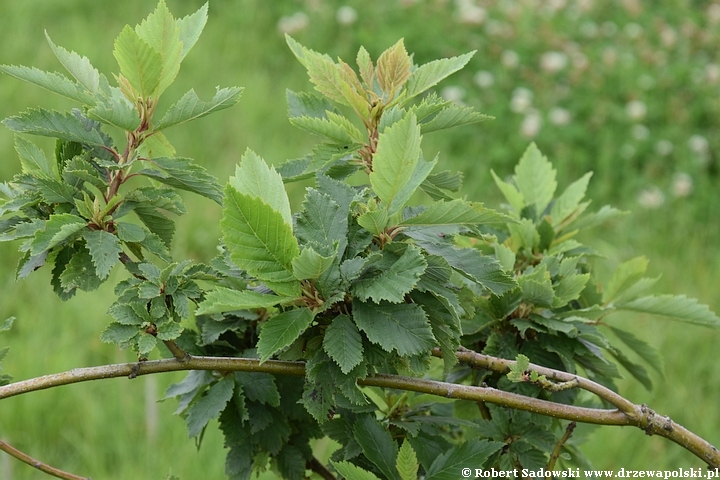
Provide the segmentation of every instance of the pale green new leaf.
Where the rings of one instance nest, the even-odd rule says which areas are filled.
[[[189,435],[192,438],[200,434],[210,420],[217,417],[225,408],[226,404],[229,402],[233,395],[235,383],[232,376],[226,376],[208,389],[206,394],[201,396],[188,408],[186,421]]]
[[[590,274],[572,274],[564,277],[561,280],[555,287],[555,297],[552,303],[553,308],[558,308],[567,305],[569,302],[578,298],[584,289],[590,277]]]
[[[21,162],[23,172],[42,176],[48,178],[58,178],[56,163],[50,163],[46,157],[44,151],[31,142],[18,135],[15,135],[15,147]]]
[[[659,315],[664,316],[687,323],[691,323],[716,328],[720,328],[720,319],[715,313],[711,311],[707,305],[701,304],[695,299],[689,298],[684,295],[659,295],[655,296],[646,296],[617,305],[616,308],[620,310],[626,310]]]
[[[179,33],[179,38],[182,43],[181,61],[186,56],[189,51],[194,45],[198,39],[207,21],[208,3],[206,3],[194,13],[176,21]]]
[[[380,480],[377,476],[372,473],[367,471],[348,461],[338,462],[334,462],[330,462],[340,475],[346,480]]]
[[[223,89],[218,88],[213,98],[207,102],[201,100],[192,88],[183,97],[170,107],[159,122],[154,127],[155,132],[161,130],[186,122],[200,118],[211,113],[219,111],[230,107],[238,103],[243,89],[239,87],[228,87]]]
[[[506,272],[513,272],[516,260],[516,256],[512,249],[509,248],[503,244],[495,244],[494,247],[495,252],[495,256],[498,260],[502,267]]]
[[[337,64],[327,55],[321,54],[305,47],[301,45],[286,33],[286,40],[290,49],[307,70],[310,80],[315,86],[317,90],[328,98],[344,105],[351,106],[351,102],[346,99],[346,92],[343,91],[342,85],[349,86],[342,79],[341,67]]]
[[[264,362],[276,353],[293,343],[309,326],[315,316],[309,308],[297,308],[279,314],[269,319],[262,328],[257,345],[257,350],[261,362]]]
[[[292,219],[289,201],[281,176],[259,156],[248,148],[236,168],[235,176],[229,178],[229,183],[240,193],[260,199],[274,210],[281,214],[284,220],[288,225],[292,225]]]
[[[501,180],[491,168],[491,174],[496,184],[503,194],[508,202],[515,212],[519,214],[525,206],[525,200],[522,194],[514,185]]]
[[[161,0],[154,11],[139,25],[135,29],[138,36],[159,53],[162,59],[162,67],[159,81],[158,96],[173,82],[180,68],[183,46],[179,36],[179,29],[176,21],[166,6],[165,1]]]
[[[0,71],[19,79],[87,105],[93,105],[96,100],[90,92],[80,85],[60,73],[43,71],[33,67],[18,66],[10,65],[1,65]]]
[[[292,272],[292,260],[300,254],[297,241],[293,234],[291,225],[287,223],[281,214],[259,198],[238,192],[231,184],[226,187],[223,215],[221,226],[224,242],[228,249],[232,260],[235,264],[265,283],[279,294],[294,296],[299,292],[299,283]]]
[[[383,52],[378,59],[375,71],[379,87],[385,92],[388,93],[392,92],[396,93],[405,83],[410,75],[412,63],[404,45],[404,40],[400,39],[397,43]]]
[[[316,279],[326,271],[333,263],[337,257],[336,255],[328,256],[323,256],[318,253],[311,247],[305,247],[297,258],[292,259],[293,272],[298,280],[312,279]]]
[[[80,119],[69,113],[63,113],[41,109],[30,109],[20,114],[6,118],[3,122],[11,131],[58,138],[63,140],[99,146],[105,145],[103,139],[95,129],[87,131]]]
[[[469,61],[475,53],[474,51],[460,56],[435,60],[421,66],[412,72],[405,85],[405,98],[408,100],[427,90],[452,74],[462,69]]]
[[[491,209],[484,208],[482,204],[478,203],[470,202],[460,199],[447,202],[443,201],[434,202],[424,211],[418,215],[402,221],[400,225],[405,226],[427,226],[497,224],[502,225],[511,220],[510,218]]]
[[[119,260],[119,255],[122,251],[118,237],[105,231],[99,230],[88,230],[83,235],[86,241],[86,246],[89,251],[96,269],[96,273],[99,278],[103,279],[107,278],[111,269]]]
[[[346,144],[361,143],[363,140],[358,130],[350,123],[346,121],[341,125],[339,122],[333,121],[329,118],[303,116],[290,118],[290,123],[299,128],[310,133],[323,137],[333,142],[341,144]]]
[[[263,308],[270,308],[275,306],[294,302],[297,298],[264,294],[249,290],[236,290],[224,287],[219,287],[206,293],[204,301],[200,303],[195,313],[197,315],[204,315],[242,310],[251,310]]]
[[[603,294],[603,303],[607,303],[614,299],[618,295],[623,293],[642,278],[646,271],[649,262],[646,257],[640,256],[622,263],[618,267],[604,289]]]
[[[417,480],[419,465],[416,454],[409,442],[405,439],[399,451],[396,463],[396,468],[400,476],[400,480]]]
[[[362,362],[363,356],[363,352],[362,337],[356,326],[348,316],[344,315],[340,315],[335,318],[327,329],[323,341],[323,346],[325,351],[338,365],[343,373],[347,374],[354,368]]]
[[[588,172],[584,176],[577,180],[567,187],[565,191],[556,199],[551,208],[550,214],[552,221],[552,225],[557,228],[563,221],[576,211],[585,195],[589,181],[592,176],[592,172]]]
[[[140,124],[140,120],[138,112],[118,87],[109,87],[109,95],[102,97],[94,107],[88,110],[88,116],[98,121],[112,125],[127,131],[135,131]]]
[[[366,212],[358,217],[357,218],[357,223],[362,227],[375,235],[379,235],[384,232],[388,222],[389,217],[388,215],[388,211],[381,207],[380,209]]]
[[[286,89],[286,97],[288,108],[288,116],[290,119],[298,117],[327,118],[327,111],[332,111],[334,106],[324,97],[308,92],[296,92]]]
[[[157,93],[162,73],[162,59],[161,54],[140,37],[130,26],[125,26],[115,41],[113,54],[117,60],[121,73],[129,82],[137,94],[143,98],[147,98],[153,96]]]
[[[373,170],[369,177],[374,191],[387,206],[390,214],[399,211],[430,172],[436,162],[427,162],[422,159],[420,147],[421,139],[420,128],[417,124],[415,115],[411,113],[404,118],[385,130],[379,137],[377,151],[373,159]]]
[[[79,232],[87,227],[87,221],[81,217],[69,214],[58,214],[51,215],[49,219],[45,224],[44,230],[37,232],[34,237],[30,245],[30,255],[37,255],[62,243],[77,235]]]
[[[155,132],[150,136],[145,138],[138,151],[139,156],[150,159],[161,157],[173,158],[177,158],[176,150],[175,149],[165,135],[161,132]]]
[[[146,169],[136,172],[139,174],[151,177],[167,185],[198,194],[211,199],[217,203],[222,205],[222,190],[215,177],[208,173],[206,169],[187,158],[152,158],[147,161],[162,170]]]
[[[358,298],[364,301],[371,299],[376,302],[386,300],[392,303],[403,303],[405,295],[413,289],[419,280],[420,276],[424,273],[427,263],[419,248],[410,245],[406,249],[402,256],[388,267],[372,277],[358,279],[352,286],[352,293]],[[395,257],[391,254],[385,254],[389,257]],[[384,268],[384,262],[379,262]]]
[[[567,226],[567,230],[581,230],[593,227],[628,214],[629,212],[620,210],[606,205],[601,208],[598,212],[587,214],[573,221]]]
[[[428,351],[435,346],[436,342],[430,325],[422,308],[415,304],[394,304],[386,302],[379,304],[365,302],[355,299],[353,303],[353,317],[357,326],[364,331],[370,341],[379,345],[386,351],[396,350],[400,356],[416,355]]]
[[[101,93],[101,74],[91,64],[87,57],[81,56],[74,52],[71,52],[60,46],[55,45],[50,38],[47,32],[45,32],[46,39],[57,58],[73,77],[91,93],[96,96]]]
[[[429,120],[420,122],[420,125],[422,133],[427,133],[459,126],[466,125],[483,121],[494,118],[475,111],[472,107],[456,104],[452,104],[444,108]]]
[[[663,361],[662,357],[657,349],[648,343],[629,332],[607,325],[617,337],[659,373],[663,375]]]
[[[556,177],[556,173],[547,157],[543,156],[535,143],[531,143],[523,155],[515,169],[515,182],[519,190],[522,194],[526,205],[534,205],[538,216],[542,214],[553,198],[557,186]]]

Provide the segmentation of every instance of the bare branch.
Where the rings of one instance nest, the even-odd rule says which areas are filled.
[[[570,438],[576,426],[576,422],[570,422],[566,428],[565,432],[561,438],[556,444],[551,454],[549,461],[547,465],[546,470],[550,471],[554,470],[556,463],[560,456],[562,452],[563,447]]]
[[[83,477],[72,474],[53,467],[33,458],[11,446],[5,442],[0,440],[0,449],[15,458],[49,475],[66,480],[90,480],[89,477]]]

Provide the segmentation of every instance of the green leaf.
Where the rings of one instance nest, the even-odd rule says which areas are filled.
[[[89,109],[87,113],[89,117],[104,123],[112,125],[127,131],[134,131],[140,126],[140,118],[138,112],[132,104],[124,95],[120,89],[116,87],[109,87],[109,94],[101,98],[93,108]]]
[[[591,213],[571,222],[566,228],[568,230],[581,230],[593,227],[628,214],[629,212],[619,210],[615,208],[605,205],[597,212]]]
[[[637,380],[650,392],[652,391],[653,387],[652,381],[646,369],[642,366],[632,361],[620,350],[611,347],[607,349],[613,357]]]
[[[496,295],[500,295],[514,288],[516,284],[512,277],[503,270],[499,262],[493,257],[482,255],[479,251],[472,248],[456,248],[448,244],[435,244],[428,242],[418,242],[428,253],[443,257],[453,267],[492,292]]]
[[[444,454],[438,457],[431,465],[426,474],[426,480],[456,480],[460,471],[465,467],[472,465],[480,466],[492,455],[506,445],[503,443],[472,439],[456,447],[454,447]]]
[[[177,154],[175,149],[165,135],[161,132],[154,132],[152,136],[146,137],[139,149],[139,155],[146,158],[152,158],[161,157],[176,158]]]
[[[280,406],[280,395],[273,376],[267,373],[253,372],[235,372],[235,378],[236,382],[243,387],[243,392],[248,400],[277,407]]]
[[[322,256],[310,247],[305,247],[299,256],[292,260],[292,265],[295,276],[298,280],[316,279],[322,275],[337,259],[337,255],[327,256]]]
[[[278,212],[258,198],[240,193],[229,184],[226,188],[225,205],[221,222],[224,242],[228,249],[232,260],[239,267],[260,280],[266,282],[270,288],[281,294],[295,297],[299,292],[299,283],[296,279],[292,270],[292,260],[299,255],[299,248],[291,227]]]
[[[181,61],[186,56],[189,51],[194,45],[198,39],[207,21],[208,3],[206,3],[194,13],[176,21],[179,33],[179,38],[182,43]]]
[[[145,333],[139,335],[137,341],[138,353],[141,357],[145,356],[153,350],[157,344],[157,339],[155,336]]]
[[[183,97],[170,107],[160,121],[154,126],[154,131],[158,131],[183,123],[200,118],[204,116],[230,107],[238,103],[243,89],[238,87],[229,87],[225,88],[217,88],[214,97],[208,102],[202,101],[193,90],[188,91]]]
[[[157,94],[162,72],[163,60],[160,53],[152,47],[144,40],[129,26],[125,26],[115,41],[113,54],[117,61],[122,75],[129,82],[136,94],[143,98],[148,98]]]
[[[87,227],[87,221],[81,217],[69,214],[60,214],[56,215],[51,215],[43,230],[36,233],[30,245],[31,246],[30,255],[37,255],[46,250],[48,250],[76,236],[79,232]]]
[[[475,53],[475,51],[456,57],[435,60],[419,67],[410,75],[405,86],[405,98],[410,99],[436,85],[441,81],[464,67],[469,61]]]
[[[472,124],[494,118],[475,111],[472,107],[456,104],[451,104],[440,111],[429,120],[420,122],[421,130],[423,134],[464,125]]]
[[[149,320],[149,315],[147,311],[143,312],[137,310],[137,304],[132,304],[114,303],[108,310],[108,314],[112,316],[120,325],[133,325],[137,326],[142,325],[142,323]],[[140,308],[146,308],[144,305]]]
[[[453,225],[504,224],[511,220],[504,215],[491,209],[484,208],[482,204],[478,203],[470,202],[461,199],[458,199],[447,202],[443,201],[434,202],[424,211],[418,215],[402,221],[400,225],[426,226]]]
[[[648,343],[629,332],[608,325],[612,332],[626,345],[658,372],[662,375],[664,370],[662,357],[657,349]]]
[[[640,256],[627,261],[620,264],[607,284],[603,292],[603,303],[607,303],[614,299],[618,295],[623,293],[642,278],[646,271],[649,262],[646,257]]]
[[[376,304],[355,299],[353,303],[353,314],[354,320],[358,327],[364,331],[370,341],[379,345],[386,351],[390,352],[394,349],[402,356],[417,355],[428,351],[435,346],[436,342],[424,312],[419,305],[411,304],[393,304],[386,302]]]
[[[415,115],[412,113],[388,128],[379,136],[377,151],[373,159],[373,170],[370,176],[370,181],[374,191],[378,196],[388,207],[388,212],[392,214],[400,210],[419,186],[429,174],[436,162],[427,162],[423,160],[420,148],[421,138]]]
[[[315,316],[309,308],[298,308],[297,309],[289,310],[270,318],[263,327],[260,333],[257,345],[257,350],[261,363],[267,360],[274,354],[293,343],[308,327]]]
[[[76,288],[85,291],[91,291],[97,289],[103,281],[95,273],[96,269],[92,261],[92,258],[86,248],[82,248],[73,254],[70,260],[59,278],[62,291],[69,292]]]
[[[590,274],[573,274],[565,276],[554,288],[555,290],[555,297],[552,303],[552,308],[559,308],[568,304],[569,302],[578,298],[584,289],[590,277]]]
[[[701,304],[695,299],[689,298],[684,295],[659,295],[655,296],[646,296],[629,301],[615,306],[618,310],[626,310],[659,315],[664,316],[687,323],[691,323],[716,328],[720,328],[720,319],[715,313],[711,311],[707,305]]]
[[[325,252],[333,252],[337,243],[337,254],[339,258],[343,256],[348,242],[347,238],[348,232],[348,218],[349,202],[346,208],[342,207],[328,195],[317,190],[309,188],[304,198],[302,211],[297,218],[296,227],[296,236],[305,243],[315,244],[324,247]]]
[[[292,225],[292,216],[288,197],[281,176],[260,157],[248,148],[236,168],[235,176],[229,178],[229,183],[240,193],[260,199],[274,210],[280,213],[286,224]]]
[[[139,219],[144,223],[151,232],[161,239],[166,247],[170,246],[175,229],[173,222],[157,209],[150,206],[142,205],[144,206],[136,206],[134,210]],[[143,243],[146,248],[153,253],[157,251],[165,251],[158,245],[153,241],[155,237],[148,235]]]
[[[217,417],[223,410],[232,397],[234,390],[234,382],[233,377],[229,376],[222,379],[207,390],[206,394],[197,399],[188,409],[186,421],[188,429],[188,433],[191,438],[200,434],[210,420]]]
[[[291,119],[298,117],[322,118],[327,118],[327,111],[333,111],[333,106],[328,100],[321,96],[312,93],[304,92],[294,92],[288,89],[286,92],[286,96],[288,107],[288,117]]]
[[[63,140],[99,146],[104,146],[104,140],[96,130],[87,130],[79,118],[69,113],[63,113],[41,109],[30,109],[18,115],[6,118],[3,122],[9,129],[16,132],[58,138]]]
[[[552,205],[550,215],[552,219],[552,225],[556,228],[566,219],[577,210],[579,205],[585,195],[589,181],[592,176],[592,172],[588,172],[582,177],[571,184],[566,189],[555,201]]]
[[[551,307],[554,299],[554,293],[550,276],[545,265],[541,264],[534,269],[531,273],[526,273],[518,278],[518,283],[523,293],[523,300],[538,306]]]
[[[80,85],[61,74],[56,72],[46,72],[33,67],[18,66],[10,65],[0,65],[0,71],[19,79],[87,105],[93,105],[95,102],[93,95]]]
[[[399,451],[396,463],[396,468],[399,474],[401,480],[417,480],[418,476],[419,464],[415,452],[409,442],[405,439]]]
[[[223,287],[218,287],[206,293],[205,300],[201,302],[195,313],[197,315],[204,315],[242,310],[248,310],[272,307],[293,302],[297,298],[263,294],[250,290],[235,290]]]
[[[427,264],[419,248],[409,245],[398,259],[393,253],[384,252],[382,260],[374,265],[377,269],[377,273],[367,278],[361,278],[353,284],[352,291],[355,296],[364,301],[371,299],[378,303],[382,300],[386,300],[392,303],[404,303],[404,296],[413,289],[424,272]]]
[[[122,251],[119,240],[116,236],[105,231],[97,230],[91,230],[84,233],[87,248],[89,251],[96,269],[96,273],[99,278],[104,280],[108,276],[111,269],[119,260],[119,255]]]
[[[348,461],[336,462],[330,462],[340,475],[346,480],[381,480],[372,473],[367,471]]]
[[[183,46],[179,36],[180,32],[177,23],[165,4],[164,0],[160,0],[154,12],[149,15],[135,30],[138,36],[159,53],[162,60],[158,91],[158,96],[173,82],[179,70],[182,57]]]
[[[132,243],[141,242],[145,239],[146,235],[146,230],[140,226],[133,224],[125,222],[116,222],[117,235],[119,239],[123,241]]]
[[[400,39],[397,43],[383,52],[378,59],[376,70],[376,76],[378,84],[383,91],[389,93],[395,93],[404,85],[410,75],[412,63],[404,45],[404,40]]]
[[[222,205],[222,190],[215,177],[208,173],[205,168],[194,163],[191,159],[185,158],[154,158],[147,161],[162,169],[160,171],[151,169],[144,169],[136,173],[151,177],[167,185],[184,190],[192,192],[211,199],[217,203]]]
[[[23,172],[42,176],[48,178],[57,178],[58,174],[55,166],[48,162],[44,152],[33,143],[16,134],[15,137],[15,147],[21,162]]]
[[[357,217],[357,223],[362,227],[374,235],[381,235],[387,227],[389,218],[388,211],[381,207],[380,209],[368,211]]]
[[[363,143],[362,135],[356,127],[346,119],[338,115],[327,112],[328,118],[311,117],[307,116],[290,118],[290,123],[295,126],[309,133],[323,137],[332,142],[340,144],[346,144]]]
[[[525,201],[525,205],[535,205],[535,209],[538,217],[541,216],[552,199],[557,186],[556,177],[556,172],[547,158],[540,151],[534,143],[531,143],[523,155],[515,169],[515,182]]]
[[[54,54],[71,75],[93,95],[97,95],[101,93],[101,78],[107,87],[107,82],[98,71],[92,66],[87,58],[79,55],[54,44],[50,38],[47,32],[45,32],[46,38]]]
[[[525,206],[525,200],[522,194],[514,185],[501,180],[491,168],[491,174],[496,184],[503,194],[511,207],[519,214]]]
[[[355,422],[353,430],[355,439],[360,446],[365,457],[378,467],[378,468],[388,479],[395,480],[399,480],[400,478],[395,467],[398,454],[398,447],[389,432],[385,429],[370,415],[363,415]]]
[[[362,337],[355,325],[349,317],[345,315],[338,315],[332,322],[326,331],[323,341],[323,347],[326,352],[338,365],[343,373],[347,374],[354,368],[362,362],[363,356],[363,352]]]
[[[137,326],[131,325],[124,325],[113,322],[101,333],[100,340],[105,343],[112,343],[121,345],[129,341],[139,334],[139,330]]]

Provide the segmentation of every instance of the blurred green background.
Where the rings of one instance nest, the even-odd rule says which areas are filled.
[[[207,30],[185,61],[175,85],[166,92],[160,110],[193,86],[203,99],[211,96],[216,85],[246,87],[240,104],[232,109],[167,132],[179,155],[195,158],[224,182],[247,146],[274,164],[306,154],[316,140],[290,126],[285,115],[285,89],[310,90],[304,71],[285,45],[282,32],[288,32],[307,47],[352,61],[361,43],[375,57],[402,36],[417,64],[478,49],[467,68],[438,86],[438,93],[496,117],[494,121],[425,136],[426,157],[440,150],[445,167],[465,171],[464,195],[497,207],[500,196],[489,180],[489,169],[506,176],[530,141],[535,141],[557,167],[560,189],[589,169],[595,172],[589,193],[597,206],[607,203],[634,211],[624,220],[602,228],[588,241],[607,255],[605,274],[620,262],[644,253],[650,258],[650,274],[663,275],[657,291],[689,294],[720,312],[720,227],[720,170],[720,4],[705,1],[577,0],[386,0],[373,2],[349,0],[216,0],[211,3]],[[187,437],[182,419],[173,416],[174,401],[157,403],[167,385],[183,377],[182,373],[132,380],[113,380],[70,386],[4,400],[0,406],[0,438],[56,467],[98,479],[161,479],[172,473],[183,479],[222,478],[224,454],[218,430],[209,427],[199,453]],[[111,302],[113,281],[95,294],[81,294],[64,304],[51,292],[47,268],[15,283],[16,244],[0,246],[0,319],[17,316],[14,329],[0,338],[0,346],[12,346],[2,368],[18,380],[77,367],[133,360],[132,353],[99,343],[98,336],[110,318],[104,313]],[[155,1],[25,0],[0,4],[0,63],[29,65],[48,70],[62,69],[42,36],[46,29],[55,43],[85,55],[106,75],[117,70],[111,53],[115,36],[126,23],[137,24],[154,8]],[[609,318],[660,348],[666,361],[664,378],[656,376],[652,393],[631,381],[620,382],[621,393],[637,403],[646,403],[720,446],[720,371],[717,367],[720,332],[644,316],[618,316]],[[577,432],[589,435],[584,451],[596,467],[606,469],[701,467],[700,461],[664,439],[648,438],[638,429],[611,427]],[[180,220],[173,253],[177,259],[208,260],[215,253],[220,209],[208,200],[187,196],[189,214]],[[71,102],[3,75],[0,79],[0,116],[5,117],[34,106],[61,109],[73,107]],[[0,131],[0,180],[7,181],[19,168],[10,131]],[[35,470],[0,454],[0,480],[46,478]],[[201,0],[166,0],[176,17],[192,13],[203,4]],[[301,197],[303,185],[288,187],[295,201]],[[51,143],[40,138],[39,143],[50,150]]]

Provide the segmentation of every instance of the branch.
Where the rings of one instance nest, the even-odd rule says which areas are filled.
[[[489,403],[572,421],[595,424],[625,426],[631,425],[641,428],[649,435],[656,434],[667,438],[687,449],[714,468],[720,466],[720,452],[706,441],[666,417],[660,416],[646,406],[637,406],[615,393],[591,381],[568,373],[531,365],[532,369],[555,380],[570,381],[576,378],[580,388],[602,393],[602,398],[611,398],[613,403],[621,404],[628,411],[588,408],[562,404],[486,387],[480,387],[386,374],[380,374],[358,380],[358,384],[426,393],[450,398]],[[74,369],[66,372],[39,377],[0,387],[0,399],[63,385],[101,379],[128,376],[134,377],[142,375],[174,371],[191,370],[242,371],[301,376],[305,375],[305,363],[270,360],[260,364],[259,360],[242,358],[189,356],[185,362],[169,359]],[[497,371],[505,371],[512,362],[507,360],[485,356],[466,349],[457,353],[459,359],[477,366],[486,363]]]
[[[16,449],[5,442],[0,440],[0,449],[15,458],[49,475],[66,480],[91,480],[87,477],[82,477],[57,469],[31,457],[28,455]]]
[[[553,450],[546,468],[546,470],[551,471],[555,469],[555,465],[561,454],[563,448],[565,444],[570,438],[576,426],[576,422],[570,422],[566,428],[564,435],[561,438],[556,444]]]

